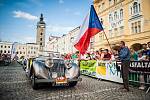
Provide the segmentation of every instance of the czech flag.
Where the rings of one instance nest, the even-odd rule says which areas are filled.
[[[90,38],[98,33],[103,30],[102,24],[100,22],[96,12],[93,5],[91,5],[91,7],[90,11],[87,15],[81,27],[80,26],[80,31],[75,42],[75,43],[74,47],[78,50],[79,50],[81,54],[84,54],[88,48],[90,42]]]

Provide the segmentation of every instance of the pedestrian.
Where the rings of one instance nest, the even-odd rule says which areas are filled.
[[[118,55],[121,62],[121,73],[122,71],[123,85],[125,85],[121,88],[119,89],[123,89],[125,92],[129,91],[129,82],[128,77],[129,73],[130,59],[130,51],[128,47],[126,45],[125,47],[125,42],[124,41],[120,41],[120,48],[121,48],[119,52],[119,55]]]

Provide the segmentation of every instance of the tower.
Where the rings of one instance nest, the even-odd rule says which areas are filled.
[[[45,31],[46,25],[44,21],[43,22],[44,17],[43,19],[43,14],[41,14],[40,19],[40,20],[37,24],[37,31],[36,42],[40,47],[39,51],[40,50],[42,52],[45,46]]]

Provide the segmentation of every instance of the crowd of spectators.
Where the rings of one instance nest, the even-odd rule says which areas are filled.
[[[87,60],[119,60],[118,57],[119,47],[116,51],[116,49],[111,50],[113,51],[107,49],[101,48],[100,49],[92,52],[87,52],[83,55],[80,55],[79,52],[80,51],[78,51],[74,53],[70,53],[62,55],[65,60],[69,60],[73,59],[76,60],[80,59]],[[150,43],[149,41],[146,45],[146,43],[142,44],[141,43],[142,47],[140,50],[134,50],[131,46],[130,50],[131,54],[130,53],[131,59],[129,60],[134,61],[150,61]]]
[[[130,50],[131,52],[131,61],[150,61],[150,43],[149,41],[146,45],[146,43],[142,44],[142,49],[136,51],[131,48]]]

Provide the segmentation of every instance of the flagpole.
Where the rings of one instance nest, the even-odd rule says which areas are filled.
[[[109,41],[108,40],[107,36],[104,30],[103,29],[103,33],[105,36],[109,46],[112,53],[113,54],[112,48]]]

